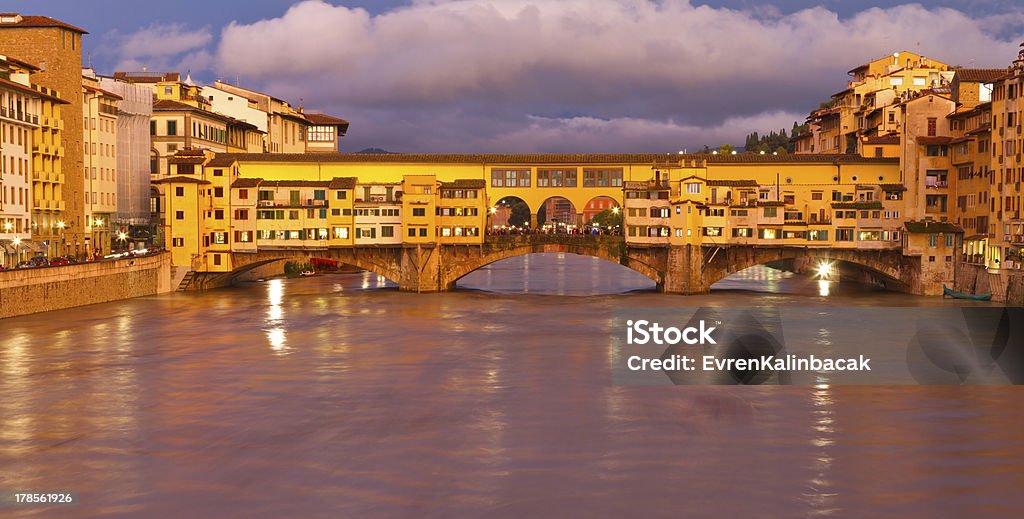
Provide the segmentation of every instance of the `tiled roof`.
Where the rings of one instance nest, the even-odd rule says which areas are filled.
[[[232,188],[254,188],[259,186],[263,179],[259,178],[238,178],[229,186]]]
[[[887,135],[877,136],[867,138],[864,144],[875,145],[900,144],[900,136],[897,134],[891,134]]]
[[[31,63],[9,56],[2,56],[7,62],[12,63],[21,67],[36,71],[40,70],[39,67]]]
[[[486,188],[486,182],[482,179],[458,179],[452,182],[441,182],[441,188],[481,189]]]
[[[276,181],[264,180],[260,183],[260,187],[327,187],[330,185],[330,181],[296,180],[280,180]]]
[[[104,96],[119,100],[123,100],[123,97],[119,95],[100,88],[85,84],[83,84],[83,88],[89,91],[100,94]]]
[[[324,114],[316,113],[303,113],[304,117],[310,122],[317,125],[347,125],[350,123],[343,119]]]
[[[958,225],[948,222],[939,222],[918,221],[914,222],[905,222],[904,225],[907,231],[915,233],[963,233],[963,229]]]
[[[176,72],[114,72],[114,78],[136,83],[157,83],[163,81],[180,81],[180,73]]]
[[[879,201],[871,201],[869,202],[836,202],[831,204],[831,207],[835,209],[862,209],[866,210],[871,209],[882,209],[884,205]]]
[[[943,136],[918,136],[916,139],[917,144],[923,145],[942,144],[949,144],[953,137]]]
[[[152,183],[165,183],[169,184],[178,183],[211,184],[211,182],[196,177],[188,176],[184,176],[178,175],[152,181]]]
[[[1001,76],[1006,74],[1006,69],[986,69],[963,68],[955,70],[955,77],[962,82],[989,82]]]
[[[381,154],[331,153],[256,153],[218,154],[217,156],[245,162],[282,163],[308,162],[315,163],[453,163],[486,165],[521,164],[551,165],[558,164],[641,164],[678,167],[682,161],[706,161],[710,163],[872,163],[898,163],[898,158],[877,158],[846,154],[764,154],[715,155],[711,154],[512,154]]]
[[[217,154],[205,165],[208,167],[228,167],[234,164],[235,160],[233,156],[224,154]]]
[[[85,30],[70,24],[45,16],[21,15],[19,22],[14,22],[0,23],[0,28],[7,27],[56,27],[68,29],[83,34],[89,33]],[[16,13],[5,13],[5,18],[10,18],[19,15]]]
[[[356,177],[335,177],[330,181],[329,188],[332,189],[354,189],[356,185],[357,179]]]
[[[711,187],[719,186],[726,187],[757,187],[758,183],[753,180],[707,180],[706,184]]]
[[[196,107],[176,101],[167,99],[161,99],[153,102],[153,110],[197,110]]]

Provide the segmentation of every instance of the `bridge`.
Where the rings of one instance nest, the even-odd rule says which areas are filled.
[[[338,247],[315,249],[261,249],[254,253],[232,253],[233,271],[224,273],[198,273],[188,288],[194,289],[228,285],[243,278],[257,268],[268,266],[280,272],[285,261],[307,263],[314,259],[328,260],[370,271],[394,282],[405,292],[434,292],[454,289],[457,281],[471,272],[502,259],[533,253],[567,253],[600,258],[620,264],[653,280],[661,292],[677,294],[699,294],[708,292],[713,284],[737,272],[753,266],[788,261],[807,270],[821,262],[839,262],[853,266],[866,278],[890,289],[917,294],[941,293],[942,279],[922,275],[921,256],[904,256],[899,250],[875,250],[746,245],[631,245],[622,236],[558,234],[488,235],[481,245],[454,245],[450,244]]]

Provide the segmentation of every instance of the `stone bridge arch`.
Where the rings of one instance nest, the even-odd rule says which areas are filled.
[[[454,288],[457,281],[472,272],[498,261],[517,256],[536,253],[568,253],[599,258],[617,263],[637,272],[654,281],[661,287],[664,279],[665,265],[665,254],[646,254],[626,248],[623,238],[614,236],[543,235],[515,236],[491,238],[478,251],[469,248],[448,250],[441,265],[440,278],[440,286],[450,289]]]
[[[269,275],[265,271],[254,274],[261,267],[280,264],[274,273],[283,272],[283,263],[290,261],[306,263],[315,258],[329,260],[348,265],[380,275],[397,284],[402,282],[401,248],[383,248],[351,249],[326,249],[305,251],[299,250],[266,250],[255,253],[234,253],[232,257],[232,272],[219,272],[197,273],[189,288],[200,289],[227,286],[239,281],[245,280],[247,276],[258,277]]]
[[[780,247],[727,247],[723,248],[703,247],[704,258],[701,273],[701,281],[705,289],[710,289],[711,285],[733,274],[752,267],[784,260],[802,260],[816,263],[822,261],[849,263],[867,272],[883,279],[887,288],[911,293],[918,282],[920,269],[919,258],[903,256],[899,251],[881,250],[857,250],[818,248]]]

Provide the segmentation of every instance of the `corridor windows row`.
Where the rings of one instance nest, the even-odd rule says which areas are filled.
[[[449,207],[439,207],[435,209],[438,216],[479,216],[479,208],[468,208],[457,207],[453,208]]]
[[[478,227],[446,227],[439,227],[439,234],[443,237],[460,237],[464,236],[471,237],[475,237],[480,235]]]
[[[578,183],[578,168],[537,168],[537,187],[576,187]],[[583,168],[583,187],[623,187],[623,168]],[[491,187],[531,187],[531,170],[527,168],[492,168],[491,173]]]

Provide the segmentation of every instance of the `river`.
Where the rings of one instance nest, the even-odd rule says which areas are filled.
[[[1024,511],[1024,391],[1015,386],[621,386],[610,383],[610,312],[622,307],[816,305],[837,318],[849,306],[931,306],[950,302],[815,280],[760,267],[724,281],[706,296],[669,296],[656,293],[650,280],[603,260],[551,254],[511,258],[469,275],[456,293],[399,293],[389,282],[367,272],[266,280],[228,289],[143,298],[0,320],[0,490],[74,491],[77,505],[0,507],[0,515],[19,517],[531,517],[535,516],[850,517],[1020,517]]]

